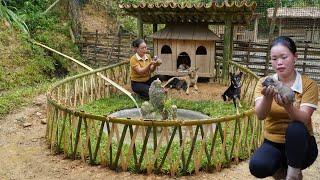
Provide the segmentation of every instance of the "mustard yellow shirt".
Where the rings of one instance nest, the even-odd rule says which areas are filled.
[[[146,82],[151,76],[151,72],[147,72],[143,74],[138,74],[134,69],[135,66],[139,66],[141,68],[148,66],[151,62],[151,56],[149,54],[145,54],[145,56],[144,57],[140,57],[137,53],[130,58],[130,63],[131,71],[130,76],[132,81],[141,82]]]
[[[268,115],[265,120],[264,133],[264,137],[269,140],[278,143],[285,143],[285,134],[288,124],[293,120],[290,120],[288,114],[283,107],[279,106],[273,99],[270,111]],[[304,106],[308,106],[317,109],[318,99],[318,90],[317,83],[306,76],[301,74],[296,71],[297,73],[295,81],[291,88],[295,93],[295,99],[294,106],[298,108]],[[255,101],[263,97],[261,93],[262,88],[262,83],[265,78],[261,78],[258,83],[255,89]],[[310,135],[314,135],[313,134],[312,122],[307,126]],[[273,76],[278,79],[277,74]]]

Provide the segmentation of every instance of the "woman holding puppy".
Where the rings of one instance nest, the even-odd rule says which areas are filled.
[[[283,36],[275,39],[271,45],[270,56],[273,69],[277,72],[272,77],[294,91],[295,101],[293,102],[276,91],[273,86],[263,87],[262,84],[264,78],[260,79],[255,90],[255,111],[258,119],[265,120],[264,141],[262,145],[256,150],[251,159],[249,165],[250,171],[255,177],[262,178],[269,176],[276,178],[286,177],[286,179],[302,179],[302,170],[313,164],[317,157],[318,153],[317,145],[313,133],[311,118],[313,112],[317,109],[318,99],[318,90],[317,83],[295,70],[295,63],[298,58],[296,46],[292,39]]]
[[[161,65],[161,60],[156,57],[152,58],[151,57],[147,52],[147,46],[144,40],[142,39],[137,39],[132,42],[132,47],[133,47],[136,54],[133,55],[130,59],[131,74],[130,76],[131,80],[131,84],[132,90],[136,93],[143,99],[148,100],[149,98],[148,91],[149,93],[149,88],[152,82],[158,78],[158,76],[155,76],[151,77],[151,73],[154,72],[157,66]]]

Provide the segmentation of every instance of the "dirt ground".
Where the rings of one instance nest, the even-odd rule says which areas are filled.
[[[25,107],[17,107],[16,110],[0,121],[0,179],[120,179],[171,179],[167,176],[147,175],[132,174],[128,172],[115,172],[104,167],[96,166],[91,166],[78,160],[73,161],[69,159],[65,159],[62,155],[52,155],[47,147],[45,136],[46,125],[42,123],[46,118],[46,99],[45,95],[40,95],[33,100],[31,104]],[[244,161],[237,165],[234,165],[230,168],[224,169],[220,172],[208,173],[201,173],[198,175],[179,177],[182,179],[256,179],[250,173],[248,169],[248,161]],[[200,94],[191,90],[191,95],[185,96],[183,92],[170,92],[175,95],[180,95],[189,98],[198,98],[202,96],[206,98],[219,97],[225,88],[213,85],[218,89],[215,91],[208,91],[205,85],[199,84]],[[303,172],[305,179],[319,179],[320,167],[320,158],[309,168]],[[313,120],[315,127],[316,136],[318,145],[320,145],[320,136],[319,138],[320,128],[319,124],[320,116],[319,110],[314,113]]]
[[[81,12],[82,12],[81,15],[82,27],[84,31],[95,32],[96,32],[96,30],[101,33],[106,33],[108,29],[109,30],[115,28],[113,27],[112,27],[114,22],[107,16],[107,12],[100,7],[102,9],[96,9],[98,8],[91,4],[86,4],[83,8]]]

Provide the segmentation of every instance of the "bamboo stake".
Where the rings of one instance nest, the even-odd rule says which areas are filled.
[[[111,168],[112,162],[112,139],[114,131],[115,127],[114,129],[115,124],[113,123],[112,122],[112,127],[110,133],[108,135],[108,139],[106,145],[106,154],[107,156],[109,151],[109,165]]]
[[[185,168],[186,170],[185,165],[185,156],[184,149],[187,136],[188,135],[182,136],[182,129],[180,125],[179,127],[179,132],[180,146],[179,157],[181,157],[182,168],[184,172]]]
[[[92,151],[91,144],[90,129],[92,129],[90,123],[91,125],[90,120],[91,119],[84,119],[85,128],[86,134],[86,146],[89,152],[89,160],[90,164],[93,164],[94,161],[93,160]]]
[[[157,144],[157,149],[156,147],[153,158],[154,166],[154,168],[157,168],[157,161],[160,151],[162,143],[163,140],[165,135],[165,131],[163,130],[162,130],[159,138],[159,142],[155,142],[159,144]]]
[[[138,169],[136,169],[140,171],[141,169],[141,165],[143,161],[145,154],[147,146],[147,144],[149,137],[152,127],[148,127],[147,130],[146,135],[145,135],[142,149],[139,159],[138,165]]]
[[[166,159],[166,157],[170,150],[175,134],[176,134],[177,126],[175,126],[169,141],[167,145],[167,147],[165,151],[164,155],[160,164],[157,171],[159,172],[163,165]]]
[[[136,126],[135,130],[134,131],[133,133],[132,125],[129,126],[129,127],[131,139],[131,141],[127,155],[126,162],[130,162],[131,156],[133,152],[134,158],[134,162],[136,167],[137,165],[137,161],[136,152],[135,143],[136,139],[139,129],[140,126]],[[126,166],[125,166],[126,168],[128,167]]]
[[[185,171],[187,170],[189,165],[191,161],[191,157],[192,157],[196,141],[199,129],[199,126],[197,126],[195,132],[195,134],[194,134],[191,147],[188,157],[186,164],[186,168]]]
[[[125,125],[123,129],[123,131],[121,135],[120,141],[118,145],[118,149],[116,155],[115,160],[112,167],[110,168],[115,169],[116,169],[118,165],[118,161],[120,157],[121,153],[124,140],[128,126],[129,125]]]
[[[99,151],[101,139],[102,139],[102,135],[105,122],[103,121],[102,120],[100,127],[98,137],[96,144],[95,150],[93,156],[93,161],[95,162],[96,160],[98,151]]]

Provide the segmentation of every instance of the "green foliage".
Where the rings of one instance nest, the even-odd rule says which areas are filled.
[[[49,83],[44,83],[44,84],[37,86],[29,87],[25,87],[21,88],[11,89],[11,91],[3,93],[0,92],[0,119],[5,115],[11,111],[11,110],[27,103],[28,103],[28,101],[38,94],[43,93],[46,91],[49,85]]]
[[[16,27],[23,32],[23,33],[28,34],[29,32],[28,28],[24,21],[15,13],[9,8],[12,8],[13,10],[13,7],[8,7],[5,0],[0,0],[0,20],[3,19],[11,24]]]
[[[215,101],[211,100],[203,101],[196,101],[176,99],[168,100],[166,106],[170,106],[174,104],[179,108],[187,109],[201,112],[208,115],[212,117],[222,117],[227,115],[231,115],[235,114],[236,110],[233,106],[233,103],[226,103],[222,101]],[[79,109],[91,114],[98,115],[105,115],[122,109],[131,108],[135,107],[134,103],[125,95],[113,95],[113,96],[95,101],[92,102],[79,107]],[[242,103],[243,107],[239,109],[240,113],[249,109],[249,105]],[[141,106],[142,102],[141,100],[137,103]]]
[[[122,109],[131,108],[135,107],[135,104],[130,100],[128,96],[124,95],[112,95],[112,96],[108,98],[100,99],[91,103],[86,104],[80,107],[79,106],[79,110],[82,110],[88,113],[94,114],[97,115],[105,115]],[[143,102],[141,101],[137,103],[141,104]]]
[[[8,107],[2,110],[0,114],[5,114],[15,105],[21,105],[29,99],[27,98],[16,98],[14,94],[22,94],[26,93],[30,96],[38,91],[35,91],[24,92],[29,88],[37,87],[44,83],[49,83],[57,77],[62,77],[69,73],[74,71],[72,67],[73,63],[60,56],[35,45],[28,41],[28,37],[19,32],[15,31],[17,28],[9,30],[3,20],[4,8],[9,7],[15,15],[24,21],[29,28],[31,38],[41,42],[46,45],[75,58],[81,60],[77,46],[72,42],[69,36],[69,22],[61,21],[59,13],[51,12],[45,15],[40,14],[50,6],[54,0],[32,0],[24,1],[6,0],[6,7],[4,5],[3,0],[0,0],[0,52],[0,94],[7,94],[6,101],[2,99],[1,106]],[[22,92],[14,92],[21,89]]]

